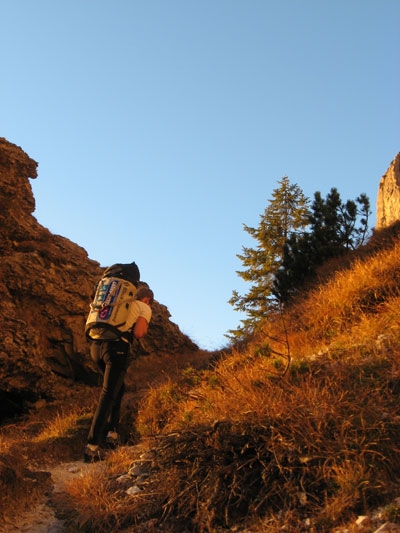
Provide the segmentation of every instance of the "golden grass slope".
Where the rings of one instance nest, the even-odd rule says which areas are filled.
[[[186,378],[151,391],[142,404],[138,417],[138,425],[145,434],[164,433],[170,456],[163,459],[165,468],[164,477],[174,479],[166,493],[168,514],[192,521],[193,530],[209,531],[218,527],[229,528],[241,521],[261,523],[259,531],[279,530],[284,525],[292,531],[301,531],[307,522],[318,531],[330,531],[338,525],[400,494],[398,474],[400,466],[400,375],[399,371],[400,327],[399,305],[400,291],[400,243],[396,231],[390,236],[383,232],[384,247],[379,250],[379,236],[375,236],[369,249],[346,259],[327,275],[325,266],[324,282],[306,293],[282,315],[271,316],[245,348],[233,350],[210,370],[192,375],[192,385]]]
[[[319,532],[356,531],[355,518],[362,513],[370,516],[370,531],[377,529],[374,512],[379,506],[381,520],[399,521],[400,509],[393,503],[400,494],[400,313],[400,229],[397,225],[375,235],[363,249],[323,267],[317,284],[299,297],[285,312],[270,316],[252,339],[221,354],[209,354],[210,365],[195,365],[188,356],[185,364],[166,360],[163,372],[149,368],[149,374],[155,374],[139,397],[133,393],[124,415],[126,433],[135,435],[135,443],[148,450],[153,458],[151,472],[138,495],[130,495],[114,482],[136,459],[134,448],[124,448],[108,456],[101,475],[94,478],[88,475],[70,484],[64,504],[72,530],[90,532],[114,531],[139,533],[143,531],[209,533],[229,531],[276,532],[284,530],[291,533],[306,531]],[[143,359],[135,364],[142,384],[146,378],[146,367],[152,361]],[[65,435],[74,430],[69,417],[65,425],[57,418],[54,425]]]

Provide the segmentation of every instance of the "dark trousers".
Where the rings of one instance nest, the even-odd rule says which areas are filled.
[[[117,431],[120,414],[122,398],[125,390],[124,380],[129,363],[129,344],[123,341],[92,341],[90,348],[90,353],[93,360],[97,365],[103,376],[103,382],[102,389],[97,407],[88,436],[88,443],[100,445],[102,444],[108,431]]]

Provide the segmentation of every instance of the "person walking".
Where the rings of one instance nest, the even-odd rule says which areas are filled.
[[[139,340],[146,335],[152,314],[151,306],[154,300],[153,291],[147,286],[140,286],[136,293],[135,299],[129,310],[129,314],[122,330],[122,336],[115,340],[90,339],[90,354],[103,376],[102,388],[96,411],[92,420],[84,455],[84,462],[92,462],[104,459],[104,444],[115,445],[119,443],[118,425],[119,423],[122,399],[125,391],[124,379],[129,365],[131,346],[135,339]]]

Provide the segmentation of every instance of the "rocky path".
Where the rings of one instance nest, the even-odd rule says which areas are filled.
[[[42,498],[33,508],[26,510],[0,526],[0,533],[71,533],[63,522],[56,517],[52,501],[53,494],[63,494],[65,486],[69,481],[81,476],[89,469],[102,469],[104,463],[86,464],[81,461],[74,461],[76,462],[61,463],[47,470],[50,473],[53,486],[51,493],[43,496]]]
[[[33,508],[21,513],[5,523],[0,525],[0,533],[74,533],[63,521],[57,518],[55,509],[52,502],[55,495],[60,495],[61,499],[67,483],[84,475],[90,470],[95,470],[100,472],[105,467],[103,462],[91,464],[86,464],[81,461],[74,461],[59,464],[47,470],[51,476],[52,484],[52,490],[40,500]],[[370,518],[359,516],[354,525],[354,530],[366,533],[400,533],[400,526],[386,521],[376,516],[371,520]],[[346,528],[336,528],[333,533],[349,533],[350,530]],[[235,529],[236,533],[255,533],[255,531]]]
[[[68,525],[56,516],[65,506],[67,495],[67,487],[70,482],[80,478],[85,478],[89,474],[97,479],[105,471],[107,463],[103,461],[88,464],[80,460],[77,461],[63,462],[50,467],[46,467],[42,473],[49,476],[49,488],[35,505],[0,525],[0,533],[76,533],[75,529]],[[132,496],[141,490],[142,484],[150,473],[151,469],[150,465],[153,455],[141,444],[125,447],[136,459],[132,461],[131,465],[127,472],[121,472],[117,479],[122,489]]]
[[[62,499],[62,495],[65,491],[65,487],[69,482],[94,470],[101,472],[104,467],[104,462],[87,464],[82,461],[74,461],[66,463],[61,463],[47,470],[51,476],[52,486],[51,492],[44,496],[33,508],[21,513],[0,526],[0,533],[76,533],[68,525],[56,516],[56,511],[53,505],[54,496],[58,496],[58,500]],[[400,533],[400,526],[386,521],[376,516],[372,519],[367,517],[359,516],[354,524],[354,528],[350,531],[359,531],[365,533]],[[331,533],[349,533],[350,529],[344,529],[338,528]],[[234,529],[236,533],[255,533],[254,531]]]

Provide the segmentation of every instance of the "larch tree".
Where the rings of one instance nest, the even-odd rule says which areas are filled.
[[[248,317],[241,321],[243,326],[230,332],[235,337],[239,337],[246,333],[252,332],[259,321],[267,315],[278,303],[273,291],[275,276],[282,263],[284,246],[287,241],[293,234],[302,235],[309,223],[309,200],[297,184],[291,184],[288,177],[284,177],[278,182],[279,187],[274,190],[270,201],[264,212],[260,217],[260,224],[256,228],[244,225],[244,230],[256,240],[258,245],[254,248],[242,247],[242,254],[237,255],[245,269],[236,273],[245,281],[252,284],[247,294],[241,295],[235,290],[229,302],[236,310],[244,312]]]

